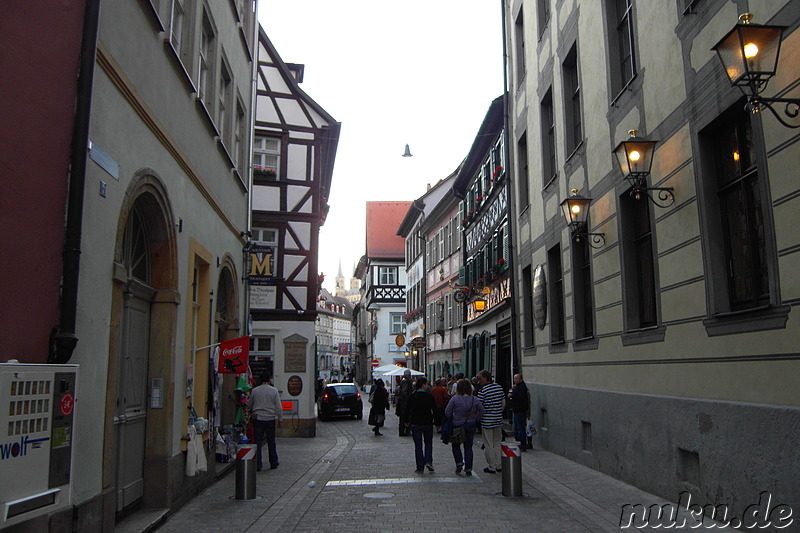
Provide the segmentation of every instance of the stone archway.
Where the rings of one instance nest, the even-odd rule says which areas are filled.
[[[241,331],[239,300],[239,286],[236,282],[237,278],[235,264],[230,256],[226,256],[220,263],[219,274],[215,294],[215,342],[220,342],[236,338],[247,333]],[[212,372],[214,380],[209,382],[213,384],[209,389],[209,404],[215,407],[210,421],[217,427],[233,423],[236,413],[237,405],[235,401],[236,376],[232,374],[217,374]],[[215,365],[208,365],[213,369]]]
[[[151,170],[141,170],[132,180],[120,209],[113,267],[113,281],[104,439],[103,484],[109,509],[112,497],[118,516],[128,508],[142,502],[146,506],[167,507],[171,498],[164,480],[170,477],[170,458],[172,454],[172,396],[170,386],[173,381],[174,342],[180,297],[177,288],[177,254],[175,238],[175,226],[166,190],[160,179]],[[154,403],[153,387],[160,387],[160,402]],[[133,403],[128,400],[128,394],[138,395]],[[134,439],[138,442],[131,446],[126,439]]]

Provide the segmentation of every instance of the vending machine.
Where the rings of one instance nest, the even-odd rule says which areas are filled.
[[[37,516],[59,510],[71,505],[71,469],[76,401],[78,365],[57,365],[0,363],[0,480],[0,529],[29,520]]]

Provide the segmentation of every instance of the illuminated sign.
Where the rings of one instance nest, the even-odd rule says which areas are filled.
[[[489,294],[485,296],[485,309],[481,310],[477,310],[474,305],[468,305],[467,310],[467,321],[470,321],[478,317],[484,313],[501,304],[511,297],[510,284],[510,279],[506,278],[490,290]]]

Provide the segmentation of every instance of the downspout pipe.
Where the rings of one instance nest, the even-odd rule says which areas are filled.
[[[504,154],[506,166],[506,185],[509,205],[508,212],[509,219],[507,227],[509,232],[509,266],[512,290],[511,305],[512,309],[511,316],[511,343],[511,371],[510,382],[513,383],[513,374],[521,372],[522,357],[520,351],[518,335],[518,309],[519,287],[516,270],[514,235],[512,231],[513,224],[511,219],[514,215],[514,208],[516,204],[511,185],[512,175],[511,169],[516,170],[516,165],[512,165],[510,159],[510,140],[515,137],[510,133],[508,74],[507,30],[506,19],[506,0],[501,0],[501,12],[503,48],[502,46],[503,60],[504,128]]]
[[[70,172],[68,183],[65,236],[62,258],[62,280],[59,323],[55,328],[51,337],[51,346],[48,363],[65,364],[70,360],[78,340],[76,333],[77,309],[82,229],[83,204],[86,176],[93,80],[99,24],[100,0],[87,0],[85,8],[75,114],[72,138]]]

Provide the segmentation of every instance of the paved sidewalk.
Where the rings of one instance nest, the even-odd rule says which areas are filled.
[[[277,446],[281,464],[277,470],[265,470],[257,474],[257,500],[235,501],[235,471],[224,477],[160,524],[140,528],[138,532],[157,529],[158,533],[281,532],[340,532],[364,527],[381,532],[410,532],[429,528],[442,532],[461,532],[465,529],[483,532],[539,532],[556,533],[637,531],[635,527],[620,529],[620,516],[624,504],[663,505],[669,502],[549,452],[535,450],[522,454],[523,496],[512,498],[502,496],[502,473],[486,474],[480,435],[476,436],[474,473],[472,477],[456,474],[450,447],[434,437],[434,473],[416,474],[412,437],[398,437],[396,416],[389,414],[383,437],[374,436],[365,420],[340,420],[318,423],[315,439],[279,438]],[[642,531],[697,531],[690,516],[685,527],[638,528]],[[678,524],[689,514],[678,514]],[[715,528],[718,532],[735,530]]]

